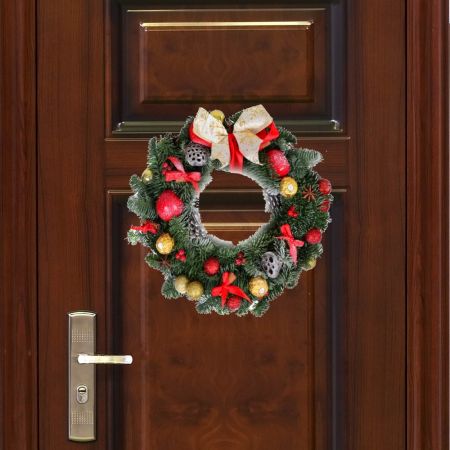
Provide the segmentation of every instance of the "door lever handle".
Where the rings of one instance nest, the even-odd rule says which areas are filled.
[[[79,364],[132,364],[133,360],[132,355],[92,355],[83,353],[78,355],[77,360]]]
[[[124,364],[128,365],[132,363],[133,359],[131,355],[108,355],[96,354],[96,313],[85,311],[76,311],[68,314],[68,432],[69,440],[80,442],[92,441],[96,439],[96,368],[98,364]]]

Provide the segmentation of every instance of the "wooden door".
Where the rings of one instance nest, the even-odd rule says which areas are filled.
[[[195,3],[41,0],[37,9],[38,63],[38,253],[39,441],[41,449],[93,448],[115,450],[253,449],[258,450],[405,449],[406,409],[405,180],[405,6],[403,1],[341,1],[312,4],[301,2],[199,2]],[[228,114],[261,101],[279,124],[285,124],[298,134],[300,145],[322,151],[326,160],[318,170],[334,184],[333,223],[326,238],[324,256],[315,270],[304,274],[297,289],[285,293],[262,319],[197,315],[189,302],[164,300],[160,294],[161,276],[144,265],[142,251],[123,242],[126,230],[135,220],[126,209],[129,176],[144,169],[148,136],[178,129],[183,118],[201,106],[222,109]],[[124,368],[98,367],[97,441],[87,445],[67,441],[66,312],[84,309],[98,312],[98,351],[134,354],[134,365]],[[213,185],[202,195],[201,208],[210,231],[235,241],[254,230],[254,224],[265,221],[259,190],[250,181],[233,175],[217,174]]]

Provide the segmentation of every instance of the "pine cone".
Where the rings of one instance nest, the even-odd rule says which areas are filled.
[[[279,194],[272,194],[270,193],[265,190],[263,190],[263,195],[265,202],[265,212],[272,213],[273,213],[277,211],[281,204],[281,199]]]

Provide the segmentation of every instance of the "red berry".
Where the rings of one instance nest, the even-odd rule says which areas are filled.
[[[290,172],[291,168],[289,162],[284,153],[280,150],[271,150],[267,152],[269,162],[273,170],[280,176],[286,176]]]
[[[230,311],[234,312],[234,311],[238,310],[241,304],[241,300],[239,297],[235,296],[232,296],[228,298],[226,302],[226,305]]]
[[[181,199],[171,190],[164,190],[159,197],[156,202],[156,210],[159,217],[164,221],[169,221],[173,218],[178,216],[182,213],[184,205]]]
[[[323,195],[327,195],[331,193],[332,186],[331,185],[330,181],[326,179],[320,179],[318,185],[319,190]]]
[[[313,228],[308,231],[305,236],[306,241],[310,244],[317,244],[321,242],[322,238],[322,233],[319,229],[315,228]]]
[[[218,259],[214,257],[209,257],[204,263],[203,267],[206,274],[211,276],[217,274],[220,268],[220,263]]]
[[[330,208],[330,201],[329,199],[325,199],[320,206],[319,210],[320,209],[323,212],[328,212]]]
[[[235,264],[239,266],[244,265],[246,262],[245,256],[243,252],[239,252],[237,255],[237,258],[235,260]]]
[[[185,262],[187,258],[186,257],[185,251],[184,249],[180,249],[177,253],[176,255],[176,259],[181,260],[179,261]]]

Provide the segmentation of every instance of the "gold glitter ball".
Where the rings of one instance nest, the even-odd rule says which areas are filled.
[[[280,183],[280,191],[281,195],[288,198],[292,197],[296,194],[298,190],[298,186],[296,180],[291,177],[283,177]]]
[[[307,260],[303,267],[303,270],[308,271],[314,269],[316,265],[317,261],[315,258],[311,258]]]
[[[187,286],[189,282],[189,280],[186,276],[182,275],[178,276],[174,279],[174,287],[178,293],[183,294],[187,293]]]
[[[221,122],[223,122],[225,118],[225,114],[220,110],[214,110],[209,113],[214,117],[214,118]]]
[[[145,184],[149,184],[151,182],[153,174],[152,173],[151,169],[147,168],[142,172],[141,178],[142,180]]]
[[[170,234],[166,233],[165,233],[158,237],[158,238],[156,242],[156,248],[159,253],[165,255],[169,254],[173,250],[174,244],[174,240]]]
[[[257,276],[259,277],[254,277],[250,279],[249,284],[249,290],[254,297],[260,298],[264,297],[267,293],[269,289],[269,288],[268,284],[265,278]]]
[[[200,282],[196,281],[191,281],[193,282],[188,283],[186,293],[187,297],[191,300],[197,301],[203,294],[204,290],[203,286]]]

